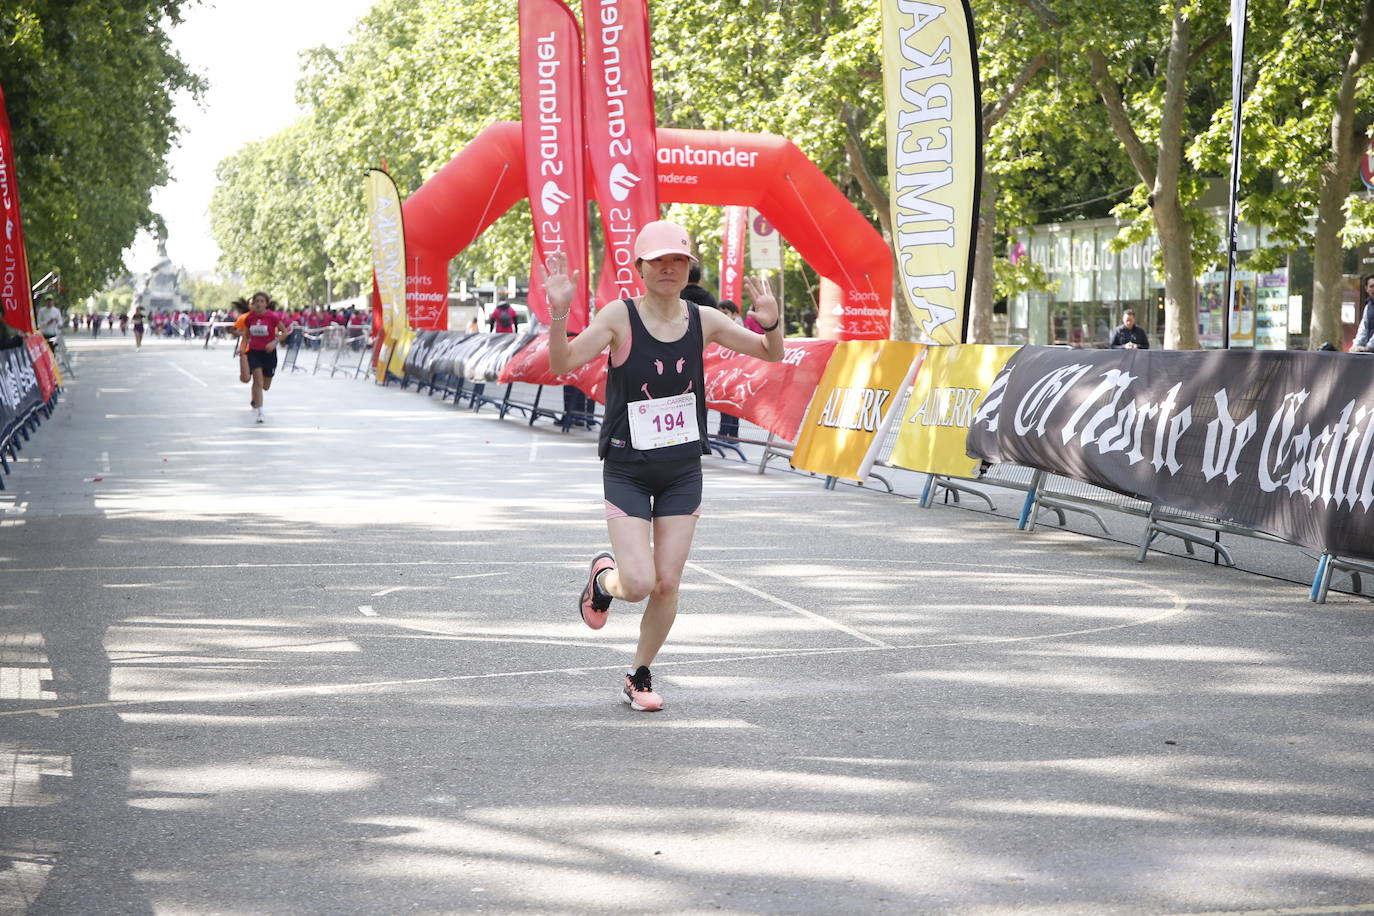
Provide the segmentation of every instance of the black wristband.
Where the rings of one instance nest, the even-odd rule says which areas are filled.
[[[762,332],[767,333],[771,332],[777,329],[781,322],[781,315],[778,319],[773,325],[766,327],[760,326]]]

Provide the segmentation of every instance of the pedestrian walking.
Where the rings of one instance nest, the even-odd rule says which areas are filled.
[[[598,629],[605,625],[612,600],[645,603],[634,659],[624,677],[621,696],[635,711],[661,710],[664,700],[653,688],[650,666],[665,642],[678,612],[680,583],[701,508],[702,483],[701,456],[708,454],[703,351],[711,343],[771,362],[785,355],[778,306],[767,285],[747,276],[744,282],[760,320],[768,323],[760,335],[735,324],[719,312],[683,300],[690,265],[697,261],[687,232],[671,222],[657,221],[645,225],[634,242],[635,265],[647,290],[642,296],[612,301],[600,309],[585,330],[568,341],[566,324],[579,273],[569,274],[566,253],[554,253],[544,267],[544,287],[550,312],[549,357],[553,373],[567,374],[608,350],[605,411],[597,451],[603,462],[603,489],[611,550],[594,556],[579,602],[579,613],[589,628]]]

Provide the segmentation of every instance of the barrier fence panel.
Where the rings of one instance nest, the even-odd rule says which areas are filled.
[[[319,329],[316,362],[312,375],[318,373],[322,367],[329,369],[332,378],[333,371],[337,366],[340,354],[343,350],[348,330],[341,324],[332,324],[326,327]]]
[[[1235,566],[1234,555],[1221,539],[1227,533],[1287,544],[1295,542],[1225,519],[1165,505],[1093,483],[989,456],[969,477],[915,470],[926,475],[920,504],[927,509],[940,491],[957,502],[962,494],[974,495],[995,509],[989,488],[1003,488],[1024,494],[1017,520],[1018,530],[1034,531],[1045,512],[1052,513],[1063,528],[1071,511],[1090,517],[1107,535],[1112,533],[1102,513],[1109,510],[1144,520],[1137,558],[1141,562],[1161,538],[1177,537],[1190,555],[1197,545],[1213,551],[1213,563]],[[574,425],[594,426],[600,421],[594,401],[589,412],[572,406],[581,402],[551,400],[545,389],[563,390],[566,386],[535,381],[495,382],[519,347],[489,346],[492,341],[464,341],[455,337],[450,343],[467,355],[452,360],[452,371],[437,350],[427,362],[417,357],[413,377],[409,365],[401,387],[413,381],[417,390],[432,396],[435,390],[476,412],[491,403],[500,419],[516,411],[530,424],[547,418],[567,431]],[[917,389],[909,384],[894,400],[886,416],[893,421],[881,429],[882,439],[874,451],[874,467],[913,471],[913,467],[891,461],[906,424],[918,421],[905,418]],[[1361,574],[1374,575],[1374,562],[1327,551],[1320,556],[1310,592],[1311,601],[1323,601],[1334,572],[1350,572],[1358,592]],[[743,456],[739,444],[758,444],[762,450],[755,472],[764,474],[770,461],[780,457],[792,460],[797,445],[767,430],[765,439],[753,440],[734,435],[710,437],[712,448],[725,458],[724,446]],[[363,340],[342,332],[324,337],[332,376],[339,368],[339,352],[356,346],[359,353],[357,375],[365,371],[370,351]],[[819,473],[828,489],[834,489],[840,478]],[[895,489],[885,477],[868,470],[890,493]],[[927,412],[936,401],[921,400]]]

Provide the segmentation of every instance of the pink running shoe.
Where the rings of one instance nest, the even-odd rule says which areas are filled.
[[[592,558],[588,581],[580,597],[579,610],[583,620],[591,629],[600,629],[605,625],[612,596],[601,590],[597,582],[597,577],[602,571],[616,568],[613,556],[607,552],[601,552]]]
[[[660,711],[663,707],[662,697],[653,691],[650,671],[647,666],[640,666],[635,672],[625,674],[622,700],[636,711]]]

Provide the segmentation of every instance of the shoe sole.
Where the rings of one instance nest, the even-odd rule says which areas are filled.
[[[622,701],[628,705],[635,711],[661,711],[663,707],[661,704],[658,706],[646,706],[636,703],[628,691],[622,689],[621,694]]]
[[[606,552],[601,552],[592,558],[589,569],[589,578],[579,599],[578,607],[579,615],[588,627],[594,629],[599,629],[604,626],[608,617],[608,611],[591,611],[595,619],[589,619],[587,609],[590,603],[594,588],[594,580],[598,571],[598,564],[603,558],[613,560],[613,556]],[[614,568],[613,562],[612,565],[604,568]]]

